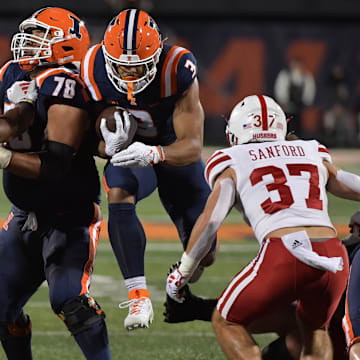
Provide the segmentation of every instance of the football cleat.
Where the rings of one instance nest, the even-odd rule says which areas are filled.
[[[184,302],[180,303],[173,300],[167,295],[166,298],[166,302],[164,303],[165,309],[163,314],[165,318],[164,321],[170,323],[177,323],[191,321],[196,320],[211,321],[212,314],[216,306],[217,299],[206,299],[196,296],[192,294],[188,285],[185,285],[181,290],[181,295],[185,298]]]
[[[127,316],[124,321],[124,327],[129,331],[134,330],[138,328],[148,328],[152,322],[154,317],[154,314],[150,297],[148,290],[144,289],[132,289],[129,294],[129,300],[119,304],[120,309],[124,308],[129,307],[129,312]]]

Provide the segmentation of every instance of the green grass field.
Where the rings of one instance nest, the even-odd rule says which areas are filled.
[[[143,358],[161,360],[208,360],[225,359],[218,345],[210,324],[199,321],[182,324],[166,324],[162,319],[166,274],[170,265],[179,259],[182,252],[179,242],[161,242],[151,238],[147,245],[146,260],[146,274],[155,312],[155,319],[150,328],[127,332],[123,327],[123,321],[127,313],[127,309],[122,310],[118,309],[118,303],[127,299],[127,292],[124,287],[118,267],[108,241],[101,241],[98,248],[91,292],[100,304],[107,315],[106,320],[110,337],[112,358],[119,359],[143,360]],[[44,284],[26,306],[26,311],[31,317],[33,325],[33,354],[35,360],[75,360],[83,358],[79,349],[61,321],[51,312],[48,299],[48,289]],[[231,278],[257,252],[257,241],[239,239],[236,243],[220,243],[219,253],[215,264],[206,270],[200,282],[192,286],[193,292],[208,297],[218,296]],[[137,206],[141,220],[168,222],[168,216],[162,208],[156,192]],[[351,215],[360,207],[358,203],[336,199],[330,195],[329,200],[329,211],[334,222],[347,223]],[[0,197],[0,217],[6,217],[10,206],[2,191]],[[275,338],[274,334],[255,336],[261,347]],[[232,212],[226,222],[242,221],[238,213]],[[106,201],[103,197],[103,210],[105,218],[107,217]],[[355,165],[342,167],[359,173]],[[6,358],[0,349],[0,360]],[[99,162],[100,172],[104,162]]]

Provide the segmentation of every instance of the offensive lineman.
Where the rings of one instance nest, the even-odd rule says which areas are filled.
[[[0,167],[4,169],[3,178],[4,190],[13,205],[9,216],[0,233],[0,339],[8,360],[32,360],[30,318],[23,311],[24,306],[45,279],[48,283],[50,300],[53,311],[62,319],[81,349],[86,359],[99,360],[110,360],[110,352],[107,331],[102,310],[89,293],[90,281],[102,219],[99,203],[99,181],[96,167],[92,155],[93,133],[87,112],[89,98],[77,70],[81,59],[89,46],[89,36],[83,22],[74,14],[64,9],[49,7],[37,11],[19,25],[20,32],[14,35],[12,42],[13,60],[4,65],[0,72],[0,106],[3,114],[0,118],[0,142],[6,141],[6,147],[0,147]]]

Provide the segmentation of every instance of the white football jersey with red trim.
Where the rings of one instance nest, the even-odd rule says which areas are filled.
[[[334,228],[328,215],[328,203],[326,191],[326,185],[328,176],[327,170],[323,164],[323,160],[331,161],[331,157],[326,147],[313,140],[306,141],[297,140],[295,141],[284,141],[253,143],[235,146],[217,151],[208,159],[205,171],[205,175],[209,185],[213,187],[215,180],[226,168],[230,167],[235,171],[237,179],[237,196],[240,200],[245,215],[253,229],[256,237],[260,243],[268,233],[281,228],[299,226],[325,226]]]

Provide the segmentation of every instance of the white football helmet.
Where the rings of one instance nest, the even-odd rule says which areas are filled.
[[[263,95],[252,95],[246,97],[235,106],[232,111],[226,128],[226,133],[228,141],[231,146],[252,142],[258,142],[284,140],[287,132],[287,120],[284,112],[278,104],[270,97]]]

